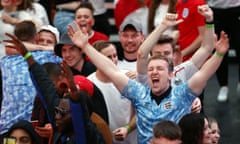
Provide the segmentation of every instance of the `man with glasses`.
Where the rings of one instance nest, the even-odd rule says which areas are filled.
[[[62,108],[57,106],[56,108],[55,106],[55,115],[59,115],[57,114],[61,115],[61,117],[65,116],[65,115],[70,113],[71,111],[70,110],[62,109]]]

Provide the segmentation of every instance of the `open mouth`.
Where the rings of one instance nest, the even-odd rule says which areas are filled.
[[[83,27],[87,27],[87,24],[81,24],[78,26]]]
[[[217,144],[219,142],[215,141],[212,141],[213,144]]]
[[[159,84],[159,79],[157,78],[152,78],[152,81],[153,87],[157,87]]]

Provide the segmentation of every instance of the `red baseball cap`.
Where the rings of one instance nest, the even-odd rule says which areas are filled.
[[[75,75],[74,78],[75,85],[76,83],[79,87],[81,91],[82,90],[86,91],[89,95],[89,96],[93,96],[94,90],[94,86],[92,82],[84,76],[80,75]]]

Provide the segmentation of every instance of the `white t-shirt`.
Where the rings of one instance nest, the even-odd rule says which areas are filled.
[[[36,2],[33,2],[32,5],[33,6],[33,10],[28,9],[27,12],[30,13],[34,21],[36,21],[39,26],[48,25],[49,23],[48,17],[45,9],[42,5]]]
[[[178,65],[174,67],[174,71],[173,72],[174,76],[171,80],[171,86],[174,87],[185,82],[190,79],[193,75],[194,74],[198,71],[198,69],[191,60],[189,60],[185,62]],[[143,75],[141,75],[137,74],[136,80],[145,85],[148,85],[148,78],[147,74]]]
[[[129,71],[136,71],[136,61],[128,61],[124,59],[122,60],[118,60],[118,64],[117,65],[119,69]]]
[[[111,130],[112,131],[116,129],[117,128],[122,127],[126,125],[130,122],[131,118],[134,114],[134,110],[132,105],[130,101],[128,99],[121,95],[117,88],[116,88],[112,82],[107,83],[100,81],[96,76],[96,72],[92,73],[87,78],[93,82],[100,90],[102,93],[104,97],[105,102],[107,106],[109,122],[109,126]],[[130,142],[132,144],[137,143],[136,129],[134,133],[134,131],[129,134],[124,142],[116,142],[114,139],[114,144],[118,143],[121,144],[126,144]]]
[[[172,80],[171,81],[171,85],[174,86],[178,85],[189,80],[198,70],[198,69],[191,60],[189,60],[185,62],[178,65],[174,67],[174,73],[173,71],[174,76]]]
[[[161,24],[168,11],[168,9],[169,5],[167,4],[160,4],[156,11],[156,14],[154,18],[154,26],[156,27],[160,24]],[[172,28],[168,28],[167,30],[163,32],[163,34],[171,36],[172,34],[173,29]]]
[[[168,6],[169,8],[168,4],[160,4],[156,11],[155,17],[154,20],[154,26],[156,27],[160,24],[167,13],[168,11]]]
[[[3,16],[1,15],[5,13],[15,18],[17,18],[21,20],[31,20],[32,18],[30,14],[24,11],[19,11],[8,13],[2,10],[0,10],[0,24],[1,28],[0,33],[0,42],[1,40],[0,47],[0,57],[4,56],[5,54],[5,43],[1,41],[6,40],[10,38],[5,35],[5,33],[7,33],[14,34],[14,30],[15,26],[11,24],[3,22],[1,17]]]

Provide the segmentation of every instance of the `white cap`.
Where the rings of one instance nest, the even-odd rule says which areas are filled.
[[[57,43],[59,43],[59,40],[60,34],[57,28],[56,28],[51,25],[43,25],[45,26],[41,26],[38,31],[38,33],[44,30],[48,31],[54,34],[56,38]]]

